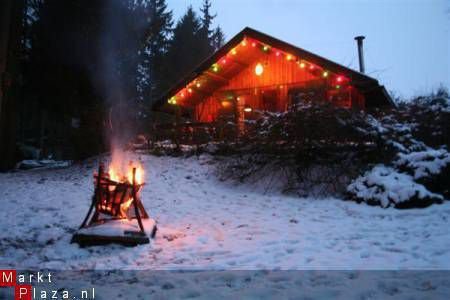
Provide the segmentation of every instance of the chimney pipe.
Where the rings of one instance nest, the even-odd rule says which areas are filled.
[[[363,41],[365,38],[365,36],[359,36],[355,37],[355,39],[357,42],[358,49],[359,63],[359,68],[361,73],[365,73],[364,55],[363,52]]]

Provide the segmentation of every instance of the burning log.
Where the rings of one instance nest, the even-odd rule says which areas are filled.
[[[113,164],[111,164],[108,172],[104,172],[104,166],[100,164],[97,174],[94,174],[94,179],[95,189],[90,208],[78,231],[73,237],[72,242],[76,242],[82,245],[93,245],[109,243],[118,243],[130,245],[149,243],[149,237],[146,232],[146,228],[150,230],[150,237],[154,237],[156,230],[156,224],[154,220],[150,219],[140,199],[140,192],[144,184],[143,179],[143,170],[141,166],[136,166],[130,163],[126,173],[122,173],[114,168]],[[136,219],[139,230],[137,231],[129,224]],[[109,223],[111,227],[101,231],[100,227],[108,226]],[[119,231],[119,233],[110,234],[112,231]],[[124,229],[121,234],[120,229]]]

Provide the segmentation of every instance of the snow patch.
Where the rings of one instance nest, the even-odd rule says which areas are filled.
[[[407,153],[408,154],[400,153],[398,155],[399,159],[395,163],[396,166],[403,167],[409,170],[412,170],[415,179],[419,179],[433,175],[439,174],[443,168],[447,167],[450,163],[450,153],[443,149],[436,150],[434,149],[428,149],[430,150]]]
[[[435,194],[429,191],[422,185],[415,182],[411,176],[404,174],[398,172],[392,168],[381,165],[377,165],[371,170],[356,179],[347,187],[347,191],[356,198],[370,204],[378,204],[385,208],[394,205],[413,200],[413,199],[438,201],[443,199],[442,195]]]

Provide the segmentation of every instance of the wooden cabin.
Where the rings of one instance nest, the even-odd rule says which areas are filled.
[[[328,101],[340,107],[360,109],[390,105],[393,103],[384,87],[379,84],[377,80],[354,70],[250,28],[245,28],[214,54],[203,62],[190,73],[171,88],[163,98],[154,105],[154,110],[169,112],[180,112],[193,123],[210,123],[215,121],[222,115],[234,115],[238,122],[253,118],[257,110],[276,112],[286,111],[289,107],[303,101]]]

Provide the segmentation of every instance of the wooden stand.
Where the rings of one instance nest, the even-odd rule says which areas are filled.
[[[90,208],[86,216],[78,230],[74,235],[71,242],[80,244],[81,246],[98,245],[112,243],[117,243],[127,245],[133,245],[149,243],[151,238],[153,238],[157,229],[155,220],[150,219],[139,197],[139,192],[143,184],[136,183],[136,168],[132,169],[132,182],[117,182],[110,179],[109,174],[105,173],[102,165],[99,165],[98,175],[94,175],[96,185]],[[137,221],[138,229],[135,224],[130,224],[133,220]],[[133,205],[134,211],[130,210]]]

